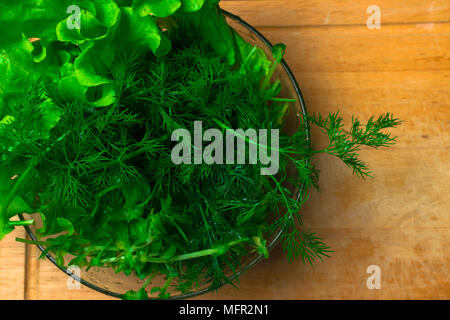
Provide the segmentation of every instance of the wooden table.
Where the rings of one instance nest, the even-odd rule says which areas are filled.
[[[289,47],[285,58],[293,70],[302,89],[309,112],[324,113],[340,110],[348,121],[353,113],[366,121],[370,115],[389,111],[407,121],[393,133],[398,136],[398,144],[386,150],[365,150],[362,155],[374,171],[374,180],[359,181],[339,161],[327,156],[316,158],[321,171],[321,193],[314,193],[303,209],[305,228],[312,228],[336,250],[332,257],[311,267],[298,261],[288,263],[278,247],[269,260],[263,262],[241,278],[239,290],[229,286],[202,298],[223,299],[450,299],[450,182],[450,0],[360,0],[274,0],[224,1],[221,6],[245,19],[274,42],[284,42]],[[16,236],[23,236],[23,230],[18,230],[0,243],[0,299],[103,299],[107,297],[87,288],[72,291],[66,288],[66,276],[48,261],[35,261],[36,249],[13,241]],[[367,268],[373,264],[381,269],[381,289],[367,289]],[[370,15],[365,10],[375,3],[381,10],[381,29],[369,29],[365,24]],[[315,132],[313,139],[319,144],[325,139]]]

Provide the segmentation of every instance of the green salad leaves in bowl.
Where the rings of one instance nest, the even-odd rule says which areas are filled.
[[[400,121],[388,113],[362,123],[355,117],[347,130],[338,112],[325,116],[308,114],[295,78],[283,59],[286,48],[283,44],[272,45],[257,31],[239,18],[220,9],[217,0],[101,0],[79,1],[22,0],[12,4],[0,4],[0,208],[0,239],[18,227],[25,226],[31,239],[16,240],[41,247],[42,253],[64,271],[95,290],[124,299],[187,298],[236,282],[239,276],[263,258],[268,258],[270,249],[280,241],[288,259],[301,259],[307,264],[330,255],[331,249],[313,232],[302,227],[301,208],[312,188],[317,188],[319,173],[311,160],[315,154],[326,153],[339,158],[362,179],[370,174],[366,164],[357,157],[361,146],[386,147],[396,140],[383,130],[399,125]],[[318,126],[329,138],[329,145],[320,151],[313,148],[309,133],[310,126]]]

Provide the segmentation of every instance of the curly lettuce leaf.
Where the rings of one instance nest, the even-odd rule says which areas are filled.
[[[107,37],[112,27],[119,21],[120,13],[120,7],[112,0],[98,0],[81,3],[79,5],[80,9],[80,25],[69,28],[72,19],[71,15],[59,22],[56,27],[56,33],[59,41],[69,41],[75,44],[78,44],[88,40],[98,40]]]
[[[181,6],[181,10],[184,12],[195,12],[201,9],[203,6],[206,0],[183,0]]]
[[[9,32],[0,34],[0,94],[23,91],[24,81],[30,74],[38,74],[56,83],[63,96],[69,99],[80,97],[96,106],[107,106],[115,102],[115,94],[111,81],[111,66],[119,54],[152,52],[158,56],[163,55],[170,51],[171,45],[169,40],[157,25],[155,18],[147,14],[143,16],[132,10],[131,1],[98,0],[84,1],[61,0],[57,2],[48,0],[26,0],[11,4],[0,4],[0,28]],[[172,15],[181,5],[181,1],[152,1],[150,5],[141,0],[141,10],[152,8],[160,16]],[[69,27],[73,14],[69,9],[74,5],[80,8],[79,27]],[[138,2],[132,7],[140,7]],[[5,103],[1,100],[0,107]]]
[[[140,16],[151,15],[162,18],[168,17],[172,15],[180,8],[181,4],[180,0],[135,0],[132,5],[133,11],[137,12]]]
[[[211,47],[231,65],[240,62],[240,51],[245,45],[245,41],[236,41],[234,32],[227,23],[218,6],[219,0],[61,0],[56,2],[49,0],[24,0],[13,4],[0,4],[0,27],[10,31],[0,36],[0,94],[11,91],[20,92],[23,85],[23,79],[32,74],[38,74],[57,84],[62,96],[68,99],[80,98],[96,106],[109,106],[115,101],[115,93],[111,81],[111,67],[118,55],[151,52],[157,56],[166,55],[171,49],[171,42],[158,24],[160,18],[175,17],[182,20],[192,31],[199,34],[204,45]],[[258,67],[265,62],[259,51],[257,56],[252,58],[251,64]],[[74,5],[79,8],[79,21],[74,24],[74,12],[70,10]],[[0,108],[5,103],[0,101]]]
[[[228,24],[217,3],[217,0],[206,0],[201,9],[195,12],[181,14],[180,16],[190,29],[199,34],[204,44],[214,49],[216,53],[222,57],[228,64],[233,65],[237,62],[235,43],[232,29]]]

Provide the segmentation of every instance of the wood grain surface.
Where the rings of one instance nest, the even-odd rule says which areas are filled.
[[[450,71],[450,1],[398,0],[357,1],[343,0],[267,0],[237,1],[223,0],[221,6],[252,24],[273,42],[284,42],[287,46],[286,60],[293,70],[302,90],[309,112],[326,113],[339,110],[347,121],[354,114],[366,121],[371,115],[388,111],[405,120],[404,124],[393,132],[398,136],[398,144],[386,150],[364,150],[361,154],[373,171],[374,179],[361,181],[337,160],[326,156],[315,159],[321,171],[321,192],[314,192],[302,211],[306,227],[314,230],[327,241],[334,251],[332,257],[311,267],[298,261],[288,263],[280,248],[276,248],[271,257],[240,278],[239,289],[227,286],[218,291],[201,297],[208,299],[450,299],[450,293]],[[69,290],[66,285],[67,277],[47,260],[36,261],[37,251],[13,240],[15,236],[24,236],[23,230],[17,230],[0,243],[0,299],[105,299],[109,298],[88,288]],[[374,4],[381,8],[381,29],[368,30],[366,8]],[[381,268],[381,289],[367,289],[367,268],[372,264]],[[319,145],[326,140],[317,132],[313,132],[313,141]]]

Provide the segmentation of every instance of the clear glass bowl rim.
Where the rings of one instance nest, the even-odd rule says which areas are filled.
[[[52,262],[55,266],[66,274],[87,287],[103,294],[117,298],[121,298],[121,294],[104,289],[85,280],[70,272],[66,269],[58,265],[55,259],[51,254],[47,253],[46,258]],[[273,46],[270,41],[257,30],[249,24],[239,17],[225,10],[221,9],[227,18],[231,19],[240,24],[253,34],[271,50]],[[296,93],[303,117],[305,118],[307,114],[306,107],[300,88],[293,73],[287,64],[284,59],[283,59],[281,64],[289,78]],[[264,258],[262,255],[258,255],[239,270],[233,275],[229,276],[229,280],[234,280],[253,267]],[[170,297],[169,299],[186,299],[195,297],[209,292],[213,290],[209,287],[201,289],[184,294],[183,294]],[[268,245],[268,250],[271,251],[280,241],[283,230],[280,229]],[[34,241],[38,240],[36,236],[28,226],[25,226],[26,231],[30,238]],[[310,142],[309,127],[307,121],[307,141]],[[45,247],[38,245],[38,248],[43,252],[45,251]],[[21,220],[25,220],[24,216],[20,214],[19,217]]]

